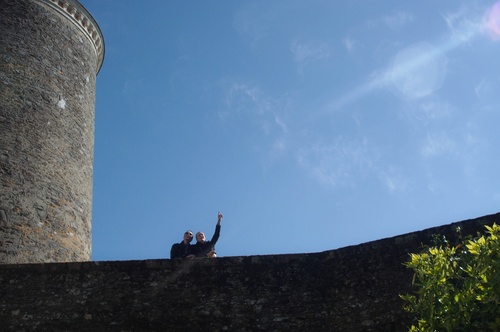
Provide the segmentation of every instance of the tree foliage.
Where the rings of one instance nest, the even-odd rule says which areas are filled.
[[[487,231],[486,235],[479,235],[475,238],[463,239],[456,245],[451,245],[443,238],[440,245],[426,247],[420,254],[411,254],[411,258],[405,265],[414,270],[413,285],[417,287],[416,293],[400,296],[406,301],[404,309],[416,315],[416,323],[409,328],[410,331],[500,331],[500,227],[495,224],[491,227],[485,226]]]

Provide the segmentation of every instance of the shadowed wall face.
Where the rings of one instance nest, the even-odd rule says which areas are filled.
[[[457,227],[461,227],[463,236],[474,235],[485,230],[484,225],[500,224],[500,213],[480,218],[321,253],[236,257],[135,261],[0,265],[0,330],[5,331],[229,331],[249,332],[262,331],[341,331],[354,332],[381,331],[406,331],[414,317],[403,310],[403,301],[399,295],[416,291],[412,286],[413,271],[402,264],[410,259],[409,253],[418,252],[437,235],[444,236],[452,243],[458,243]]]
[[[102,61],[103,48],[97,50],[91,33],[103,40],[90,16],[76,1],[22,0],[0,0],[0,6],[0,193],[0,263],[83,261],[91,260],[91,223],[94,127],[95,83],[96,75]]]

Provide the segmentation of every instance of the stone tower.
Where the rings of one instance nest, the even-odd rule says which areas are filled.
[[[96,76],[103,62],[104,46],[102,34],[95,20],[77,0],[0,0],[0,264],[76,261],[87,261],[91,259],[91,230],[95,89]]]

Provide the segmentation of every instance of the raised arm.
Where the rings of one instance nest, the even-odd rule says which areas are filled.
[[[223,217],[219,210],[218,215],[218,219],[213,237],[212,238],[210,241],[210,243],[214,246],[218,240],[220,235],[221,223],[221,221]]]

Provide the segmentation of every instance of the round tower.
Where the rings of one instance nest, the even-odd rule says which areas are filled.
[[[76,0],[0,0],[0,264],[78,261],[87,261],[91,259],[91,230],[95,89],[96,76],[103,62],[104,46],[102,34],[96,22],[84,7]]]

